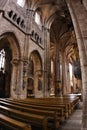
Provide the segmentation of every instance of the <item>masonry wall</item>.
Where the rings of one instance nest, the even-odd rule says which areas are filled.
[[[17,4],[13,1],[6,1],[4,4],[2,0],[1,2],[0,20],[0,39],[2,39],[2,35],[4,39],[5,38],[7,37],[12,50],[13,55],[12,60],[12,66],[13,71],[11,79],[11,96],[15,98],[26,98],[27,94],[27,80],[26,80],[24,85],[23,84],[23,79],[24,77],[23,72],[26,67],[26,73],[28,69],[28,65],[30,54],[34,51],[38,51],[39,54],[41,58],[43,66],[42,65],[42,70],[44,70],[44,45],[43,34],[42,30],[39,29],[38,25],[34,22],[34,18],[32,16],[34,11],[26,12],[25,8],[22,8],[16,5]],[[37,98],[37,95],[43,96],[43,95],[44,87],[41,92],[37,90],[36,95]],[[39,36],[39,41],[37,42],[35,38],[32,36],[32,32],[33,30],[35,35],[36,34],[38,38]],[[27,79],[27,72],[25,78]],[[17,84],[15,84],[15,82],[17,79]],[[12,38],[11,34],[14,35]],[[24,87],[26,89],[23,89],[23,85]],[[11,39],[14,39],[12,42]],[[10,35],[9,37],[7,36]],[[18,69],[18,73],[17,71]]]

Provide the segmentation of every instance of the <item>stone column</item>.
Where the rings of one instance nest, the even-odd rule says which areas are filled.
[[[49,96],[50,84],[50,34],[49,29],[48,29],[44,27],[43,28],[44,37],[43,35],[44,39],[44,69],[43,73],[44,77],[44,95],[45,97]]]
[[[25,59],[21,61],[21,68],[22,66],[21,70],[22,68],[21,77],[22,81],[21,82],[21,94],[20,98],[26,98],[27,96],[27,91],[28,77],[28,60],[25,60]]]
[[[28,79],[27,74],[28,66],[28,62],[27,62],[22,59],[13,59],[12,62],[12,71],[11,86],[11,97],[14,98],[18,99],[20,98],[23,99],[21,98],[26,98],[27,92],[27,77]]]
[[[77,85],[79,88],[79,92],[82,92],[82,80],[80,79],[77,80]]]
[[[65,68],[65,61],[66,63],[65,58],[65,54],[63,49],[62,54],[62,93],[63,95],[66,91],[66,82],[64,81],[66,81]]]
[[[12,62],[12,71],[11,84],[11,97],[14,98],[18,98],[19,96],[19,84],[18,86],[19,82],[18,84],[19,80],[18,81],[19,77],[19,72],[18,68],[19,64],[19,59],[13,59]]]
[[[71,88],[72,84],[70,84],[70,76],[69,63],[68,59],[66,59],[66,72],[65,70],[66,74],[65,73],[66,77],[66,94],[71,92]]]
[[[79,1],[72,1],[72,2],[69,0],[67,0],[67,4],[69,8],[70,13],[72,18],[75,31],[76,35],[77,42],[79,50],[80,62],[81,64],[82,78],[83,94],[82,92],[83,96],[83,106],[82,121],[82,130],[87,130],[87,77],[86,79],[87,75],[87,58],[86,51],[87,53],[86,47],[87,46],[85,46],[87,42],[85,41],[87,41],[84,36],[83,30],[85,30],[87,23],[86,18],[87,20],[87,12],[85,12],[84,7],[81,2],[82,1],[77,0]],[[85,36],[87,36],[87,32],[86,30]],[[85,26],[83,25],[84,23],[85,25]]]
[[[50,81],[50,96],[55,96],[55,91],[54,78],[55,73],[54,69],[55,65],[54,58],[51,58],[53,65],[54,66],[51,66],[52,69]]]
[[[54,79],[55,91],[56,96],[57,94],[57,88],[59,85],[60,84],[61,86],[60,75],[60,65],[59,52],[59,42],[58,44],[55,40],[55,54],[54,58],[55,56],[54,69],[55,73],[54,77],[55,81]]]
[[[33,17],[34,13],[34,11],[29,9],[26,9],[26,29],[25,40],[23,41],[25,41],[24,45],[23,49],[24,48],[23,56],[26,61],[28,58],[29,53],[29,49],[30,39],[31,33],[32,29],[31,31],[32,27],[33,19],[34,15]]]

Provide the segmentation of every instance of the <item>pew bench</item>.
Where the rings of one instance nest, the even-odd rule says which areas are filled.
[[[47,118],[44,116],[39,115],[31,114],[24,112],[20,112],[20,111],[9,108],[8,107],[0,106],[0,113],[4,114],[10,117],[23,122],[25,123],[29,123],[31,125],[31,129],[32,127],[36,127],[36,129],[40,128],[44,130],[48,130],[49,125],[48,122]]]
[[[55,106],[51,107],[53,106],[45,106],[47,105],[43,106],[35,105],[30,104],[26,104],[19,102],[17,101],[19,100],[13,100],[1,99],[1,101],[6,101],[4,102],[8,103],[19,106],[19,109],[21,107],[22,108],[26,108],[26,110],[32,108],[33,109],[41,110],[45,111],[49,111],[48,113],[48,115],[51,110],[52,112],[53,110],[56,114],[57,112],[58,118],[59,119],[61,123],[62,122],[65,120],[65,114],[63,108],[59,108]],[[28,111],[29,111],[30,110],[28,110]],[[39,111],[38,112],[39,114]]]
[[[24,112],[26,112],[34,114],[47,116],[49,123],[50,121],[53,122],[54,128],[58,128],[59,126],[59,119],[56,111],[52,111],[51,109],[51,111],[38,109],[31,108],[27,108],[22,106],[20,108],[20,106],[9,103],[1,101],[0,100],[0,105],[10,108],[18,110]]]
[[[26,124],[17,120],[11,118],[3,114],[0,114],[0,130],[2,129],[3,130],[31,130],[31,126],[28,124]]]
[[[70,103],[66,103],[61,101],[61,102],[56,101],[58,102],[52,101],[54,102],[46,101],[42,101],[44,100],[39,101],[38,99],[29,99],[28,101],[24,100],[19,100],[9,99],[10,101],[15,102],[26,104],[26,105],[23,106],[27,106],[27,104],[29,108],[31,105],[33,107],[37,107],[39,109],[41,107],[44,109],[45,106],[47,110],[49,106],[50,108],[49,109],[53,107],[54,108],[56,109],[56,107],[59,112],[59,113],[63,113],[58,115],[62,115],[63,116],[62,120],[63,119],[62,121],[64,121],[64,117],[65,118],[68,118],[71,113],[71,110]],[[64,116],[65,114],[65,117]]]
[[[71,95],[67,96],[68,95],[59,97],[51,98],[53,97],[49,98],[41,98],[33,99],[29,99],[25,100],[26,103],[28,103],[28,102],[32,104],[34,103],[34,104],[36,103],[41,104],[39,103],[43,104],[53,104],[51,105],[55,104],[57,105],[61,104],[69,106],[68,107],[69,114],[71,114],[74,109],[79,103],[79,97],[73,96]],[[21,100],[22,101],[23,103],[23,100]],[[51,103],[50,102],[51,100]]]

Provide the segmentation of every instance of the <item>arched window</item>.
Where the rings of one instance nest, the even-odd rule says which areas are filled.
[[[17,4],[21,6],[22,8],[24,6],[25,2],[25,0],[17,0]]]
[[[5,52],[3,48],[0,52],[0,71],[2,67],[3,68],[5,72]]]

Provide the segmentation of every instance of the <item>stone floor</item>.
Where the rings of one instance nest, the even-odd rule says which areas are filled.
[[[81,102],[78,107],[66,121],[56,130],[81,130],[81,125],[82,119],[81,121],[82,115],[82,102]]]

